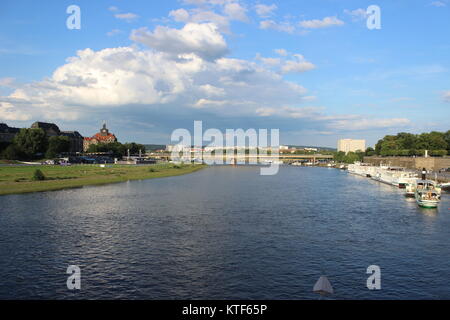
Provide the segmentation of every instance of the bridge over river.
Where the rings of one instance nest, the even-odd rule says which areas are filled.
[[[301,162],[310,162],[314,163],[323,162],[328,162],[333,160],[335,156],[331,155],[314,154],[312,155],[289,154],[269,155],[256,155],[248,154],[244,155],[238,154],[239,155],[229,156],[228,159],[233,159],[231,160],[237,162],[254,163],[261,162],[278,161],[282,161],[286,163]],[[221,159],[225,163],[227,159],[226,156],[204,155],[198,155],[193,153],[191,158],[196,160],[211,161],[217,161]],[[153,159],[160,160],[172,160],[171,154],[164,154],[162,155],[151,155],[147,158]]]

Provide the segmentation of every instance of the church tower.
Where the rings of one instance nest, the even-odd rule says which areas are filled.
[[[109,131],[106,126],[106,120],[103,124],[103,126],[101,130],[100,131],[101,135],[103,136],[107,136],[109,135]]]

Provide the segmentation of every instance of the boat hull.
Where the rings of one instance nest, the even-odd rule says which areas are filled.
[[[439,201],[423,200],[417,200],[417,203],[420,207],[425,208],[437,208],[439,204]]]

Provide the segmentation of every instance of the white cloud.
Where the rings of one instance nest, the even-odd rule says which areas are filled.
[[[179,10],[174,10],[169,13],[169,16],[173,18],[176,22],[188,22],[190,18],[190,15],[188,11],[184,9],[177,9]]]
[[[282,72],[285,73],[301,73],[315,69],[315,65],[310,62],[306,61],[287,61],[285,65],[282,68]]]
[[[256,4],[255,7],[256,13],[262,18],[267,18],[274,14],[272,13],[279,8],[274,4],[270,5],[260,4]]]
[[[140,17],[136,14],[132,13],[119,13],[114,15],[117,19],[123,20],[127,22],[132,22],[138,19]]]
[[[211,84],[207,84],[205,85],[200,85],[199,88],[200,90],[205,96],[210,97],[219,97],[227,95],[225,89],[210,85]]]
[[[430,5],[437,7],[445,7],[446,5],[447,4],[441,1],[434,1],[430,3],[432,4]]]
[[[235,21],[248,22],[247,9],[236,0],[185,0],[182,4],[193,6],[195,7],[187,10],[183,8],[176,10],[174,10],[169,13],[169,17],[178,22],[190,23],[188,22],[197,23],[212,23],[216,24],[221,32],[226,33],[231,33],[230,28],[230,22]]]
[[[277,54],[284,57],[288,56],[288,54],[289,54],[287,50],[283,49],[277,49],[275,50],[274,50]]]
[[[159,51],[177,55],[182,54],[188,54],[193,53],[207,60],[213,60],[224,56],[228,51],[227,45],[223,37],[218,30],[217,26],[211,23],[203,24],[188,23],[181,29],[175,29],[159,26],[152,32],[145,28],[134,30],[131,35],[131,39],[135,41],[146,45],[151,48],[155,49]]]
[[[30,113],[25,111],[25,108],[21,109],[16,108],[13,104],[6,102],[4,102],[0,100],[0,119],[10,121],[26,121],[31,119],[32,117]]]
[[[344,25],[344,22],[336,17],[325,17],[324,19],[320,20],[317,19],[313,20],[306,20],[302,21],[299,23],[301,27],[309,29],[325,28],[335,26],[340,26]]]
[[[262,62],[263,64],[271,66],[279,66],[281,63],[281,59],[279,58],[265,58],[263,57],[259,54],[257,54],[256,59]]]
[[[260,22],[259,28],[265,30],[270,29],[282,32],[291,33],[291,34],[295,32],[295,27],[291,25],[291,24],[287,22],[279,23],[272,20],[265,20]]]
[[[9,77],[5,77],[7,78],[0,78],[0,87],[13,87],[15,82],[15,78]]]
[[[234,102],[230,102],[225,100],[215,100],[203,99],[204,98],[200,99],[193,105],[193,107],[198,109],[209,108],[222,107],[228,104],[232,104]]]
[[[242,6],[238,3],[234,2],[233,3],[229,3],[225,4],[224,8],[224,12],[230,19],[245,22],[249,21],[248,20],[248,18],[246,14],[247,10]]]
[[[343,116],[337,117],[342,119],[331,120],[331,122],[326,126],[331,129],[346,131],[354,131],[376,129],[398,128],[405,127],[411,125],[411,120],[404,118],[382,119],[372,118],[368,118],[361,116],[350,115],[346,118]]]
[[[69,58],[65,64],[56,69],[50,77],[37,82],[22,85],[7,97],[0,97],[0,118],[10,121],[27,121],[33,119],[53,121],[63,120],[70,121],[91,119],[95,115],[107,113],[111,117],[134,116],[141,120],[144,113],[154,117],[164,115],[165,119],[181,114],[209,116],[221,119],[228,117],[243,119],[256,117],[262,121],[267,117],[275,117],[298,124],[303,118],[308,125],[315,124],[324,131],[339,130],[358,130],[367,125],[383,128],[389,125],[405,125],[409,120],[401,119],[371,119],[367,121],[360,116],[327,116],[322,107],[300,107],[301,104],[313,100],[304,87],[299,84],[285,80],[282,74],[290,72],[303,72],[316,67],[300,55],[291,55],[286,50],[278,49],[279,58],[260,58],[263,64],[246,60],[226,58],[227,44],[215,25],[210,23],[202,24],[189,23],[180,29],[159,26],[152,31],[141,29],[132,32],[132,39],[152,49],[143,49],[139,46],[108,48],[98,51],[87,49],[78,51],[76,56]],[[11,80],[1,80],[8,85]]]
[[[298,54],[294,54],[293,56],[294,60],[287,60],[282,68],[282,72],[285,73],[301,73],[315,69],[316,67],[313,63],[306,61],[304,57],[302,55]]]
[[[28,120],[32,118],[73,120],[85,118],[97,110],[105,108],[111,113],[132,106],[137,110],[155,107],[161,110],[168,108],[181,109],[185,108],[206,109],[220,115],[231,115],[255,116],[257,108],[300,103],[307,90],[301,86],[285,80],[277,74],[246,60],[221,58],[214,61],[205,60],[193,53],[186,53],[175,57],[164,52],[148,50],[141,50],[136,47],[107,48],[99,51],[88,49],[79,51],[76,57],[69,58],[67,63],[56,70],[50,78],[34,83],[27,84],[16,90],[9,97],[0,97],[0,117],[9,120]]]
[[[291,73],[301,73],[315,69],[317,67],[313,63],[306,61],[304,57],[299,54],[295,54],[291,55],[290,59],[288,61],[288,52],[283,49],[280,53],[282,54],[282,58],[266,58],[257,53],[256,60],[261,61],[265,65],[272,67],[278,67],[279,71],[284,74]]]
[[[123,33],[121,30],[117,29],[114,29],[109,32],[107,32],[107,35],[110,37],[115,36],[115,35]]]
[[[322,117],[322,112],[324,108],[320,107],[292,107],[285,106],[278,108],[261,108],[257,109],[257,114],[261,117],[271,117],[275,116],[283,118],[296,119],[307,119],[314,120]]]
[[[110,11],[113,12],[117,12],[120,10],[115,6],[111,6],[107,9]]]
[[[278,117],[286,119],[291,119],[298,120],[303,119],[310,123],[314,122],[316,126],[324,128],[327,134],[341,132],[352,131],[375,130],[383,130],[393,128],[407,127],[411,125],[411,120],[404,118],[388,118],[384,119],[369,117],[371,118],[360,115],[325,115],[325,107],[293,107],[284,106],[277,108],[272,107],[258,108],[256,111],[260,117]]]
[[[363,20],[367,18],[367,10],[360,8],[359,9],[351,10],[346,9],[345,8],[344,13],[348,15],[352,18],[353,21],[358,21]]]
[[[239,0],[182,0],[182,3],[187,5],[204,6],[223,6],[227,4],[232,3],[239,2]]]
[[[195,9],[188,11],[184,9],[179,9],[170,12],[169,16],[178,22],[189,23],[213,23],[218,26],[219,31],[226,33],[230,33],[230,22],[229,18],[209,10]]]
[[[446,91],[443,93],[443,98],[445,102],[450,102],[450,90]]]

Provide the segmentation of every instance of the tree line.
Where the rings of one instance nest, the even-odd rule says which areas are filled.
[[[450,154],[450,130],[446,132],[438,132],[434,131],[429,133],[416,134],[406,133],[399,133],[396,135],[387,135],[376,144],[375,149],[370,148],[366,151],[367,155],[392,156],[421,156],[425,155],[425,150],[429,150],[429,155],[434,156],[444,156]]]
[[[424,156],[427,149],[430,156],[445,156],[450,154],[450,130],[446,132],[438,132],[434,131],[429,133],[416,134],[406,133],[399,133],[396,135],[387,135],[376,144],[375,148],[370,147],[364,151],[351,152],[347,153],[341,152],[336,152],[334,155],[334,161],[341,163],[353,163],[357,161],[363,161],[364,156]]]
[[[69,137],[63,136],[56,136],[48,137],[44,130],[40,129],[28,129],[24,128],[17,133],[11,143],[2,142],[0,145],[0,158],[11,160],[32,160],[45,158],[50,159],[55,158],[60,155],[70,153],[71,143]],[[143,155],[146,151],[144,145],[133,143],[128,143],[124,144],[117,142],[110,144],[105,144],[91,145],[88,152],[93,153],[108,153],[113,156],[120,157],[127,155],[129,149],[131,154],[138,154],[140,149]]]
[[[334,155],[334,161],[338,163],[342,163],[351,164],[359,161],[362,162],[365,155],[366,157],[366,152],[359,151],[355,152],[349,152],[346,154],[345,152],[339,151],[341,152],[336,152]]]
[[[116,157],[123,157],[128,155],[128,149],[130,155],[139,155],[140,152],[143,156],[146,152],[146,148],[144,145],[135,143],[127,143],[123,144],[118,142],[112,143],[102,143],[94,145],[90,145],[86,153],[108,153]]]

